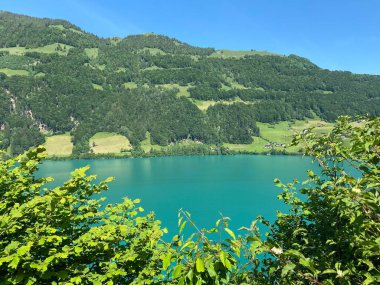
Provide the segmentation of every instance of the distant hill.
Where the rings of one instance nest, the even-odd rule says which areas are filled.
[[[275,122],[316,117],[329,121],[335,120],[339,115],[380,114],[380,76],[362,75],[321,69],[307,59],[294,55],[287,56],[255,51],[231,51],[196,47],[166,36],[153,34],[134,35],[123,38],[101,38],[86,32],[64,20],[41,19],[4,12],[0,12],[0,146],[14,155],[45,141],[44,134],[60,134],[71,131],[74,145],[73,153],[77,155],[90,151],[89,140],[95,133],[102,132],[118,133],[128,138],[134,149],[138,149],[149,133],[150,143],[163,146],[183,140],[192,140],[215,145],[226,143],[252,143],[252,136],[260,132],[255,122]]]

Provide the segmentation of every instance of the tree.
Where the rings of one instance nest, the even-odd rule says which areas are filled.
[[[23,156],[0,163],[0,284],[152,284],[154,276],[158,276],[161,262],[158,242],[163,233],[153,214],[142,216],[143,209],[137,205],[139,201],[126,198],[118,205],[101,206],[104,198],[96,199],[94,195],[106,190],[110,179],[93,185],[94,176],[86,176],[87,167],[74,171],[70,180],[63,185],[50,190],[45,187],[50,178],[36,178],[35,173],[42,158],[44,149],[40,147],[33,151],[29,151]]]
[[[266,259],[268,283],[287,284],[379,284],[380,280],[380,137],[380,119],[376,118],[366,121],[366,117],[359,123],[354,123],[347,117],[341,117],[338,121],[336,127],[328,134],[318,138],[311,131],[295,137],[295,143],[304,142],[307,154],[312,156],[322,168],[321,175],[308,171],[309,180],[303,182],[303,187],[299,191],[304,195],[298,199],[295,189],[297,182],[284,185],[279,180],[274,181],[285,191],[278,197],[291,207],[290,213],[280,213],[272,229],[266,242],[268,249],[272,248],[272,259]]]

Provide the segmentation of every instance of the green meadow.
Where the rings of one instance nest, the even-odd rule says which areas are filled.
[[[146,135],[146,139],[142,141],[141,140],[140,146],[142,150],[146,153],[148,153],[151,149],[156,150],[160,150],[164,147],[157,145],[152,145],[151,142],[151,136],[149,132],[147,132]]]
[[[225,50],[218,50],[216,51],[210,55],[210,57],[225,58],[240,58],[245,56],[254,55],[259,55],[263,56],[272,55],[277,55],[278,57],[278,54],[271,53],[266,51],[254,51],[256,50],[245,51]]]
[[[73,47],[68,45],[59,43],[56,43],[48,45],[42,47],[32,48],[20,47],[16,47],[0,48],[0,51],[7,51],[12,55],[25,55],[26,52],[33,52],[44,53],[48,54],[57,53],[61,55],[67,55],[68,51]]]
[[[71,137],[67,132],[66,134],[56,135],[46,137],[46,141],[44,145],[46,149],[46,152],[48,156],[55,156],[59,157],[70,156],[72,153],[73,148],[73,144],[71,141]]]
[[[320,134],[324,134],[332,130],[334,124],[317,119],[309,119],[311,120],[284,121],[276,124],[262,123],[258,122],[257,125],[260,130],[260,137],[253,137],[253,142],[250,144],[223,144],[231,150],[237,151],[261,153],[270,152],[271,150],[280,151],[285,151],[293,154],[298,153],[302,150],[300,146],[295,147],[290,145],[294,135],[301,132],[306,129],[313,128],[313,132]]]
[[[188,90],[188,89],[193,86],[189,85],[184,86],[177,84],[158,84],[160,85],[156,85],[156,87],[160,87],[166,89],[176,89],[178,90],[177,95],[179,97],[190,97],[190,94]]]
[[[97,48],[85,48],[84,50],[87,56],[91,59],[96,59],[98,57],[99,49]]]
[[[7,75],[8,76],[28,76],[30,74],[29,71],[25,70],[18,70],[6,68],[1,68],[0,71],[0,73],[3,73]]]
[[[131,150],[131,146],[129,140],[124,136],[120,135],[116,133],[104,132],[99,132],[90,138],[89,142],[90,146],[92,152],[96,154],[119,153]]]
[[[241,100],[239,97],[236,98],[232,100],[221,100],[217,101],[211,100],[203,100],[191,99],[191,100],[200,110],[205,111],[211,106],[215,105],[216,104],[224,104],[228,105],[239,102],[241,103],[250,104]]]

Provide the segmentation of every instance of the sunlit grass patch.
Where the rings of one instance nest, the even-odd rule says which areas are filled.
[[[71,141],[71,136],[68,134],[64,134],[60,135],[55,135],[47,137],[46,136],[46,141],[44,145],[46,149],[46,153],[50,156],[68,156],[72,154],[73,146],[72,142]]]
[[[242,51],[228,50],[218,50],[216,51],[210,55],[210,57],[225,58],[240,58],[249,55],[259,55],[263,56],[274,55],[279,55],[270,52],[264,51],[259,51],[251,50],[247,51],[241,50]]]
[[[96,59],[98,56],[99,49],[97,48],[85,48],[85,50],[84,50],[86,55],[91,59]]]
[[[177,95],[179,97],[183,96],[184,97],[190,97],[190,94],[188,90],[191,86],[190,85],[184,86],[182,86],[178,84],[160,84],[155,86],[167,89],[176,89],[178,90]]]
[[[1,68],[0,71],[0,73],[3,73],[7,75],[8,76],[26,76],[30,75],[29,71],[25,70],[18,70],[6,68]]]
[[[122,153],[120,152],[131,150],[131,145],[128,139],[124,136],[120,135],[116,133],[102,132],[100,132],[91,137],[89,142],[91,150],[96,154],[105,153]]]

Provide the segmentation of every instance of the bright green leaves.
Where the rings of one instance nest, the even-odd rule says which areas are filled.
[[[20,260],[19,256],[15,256],[8,265],[9,269],[10,268],[16,269],[20,261]]]
[[[231,263],[228,258],[227,256],[228,256],[226,252],[222,251],[221,253],[220,251],[220,260],[226,269],[231,270],[232,268]]]
[[[290,272],[294,272],[293,271],[296,266],[294,263],[289,263],[287,264],[282,268],[281,273],[281,277],[283,277],[288,276],[286,275]]]
[[[205,271],[205,269],[203,261],[201,258],[197,258],[196,261],[196,268],[197,272],[201,273]]]
[[[233,231],[228,228],[224,228],[224,229],[228,234],[228,235],[234,239],[235,241],[236,239],[236,237]]]
[[[244,239],[236,236],[234,232],[228,228],[228,222],[229,218],[223,217],[217,221],[215,228],[207,229],[199,229],[187,211],[179,210],[179,220],[178,218],[179,235],[176,235],[169,246],[169,250],[172,250],[171,260],[174,264],[162,266],[166,269],[166,273],[170,278],[178,280],[178,284],[240,284],[241,273],[239,270],[239,263],[240,253],[243,249]],[[185,225],[190,225],[197,231],[187,237],[183,232]],[[224,236],[223,241],[219,242],[208,237],[220,234]]]
[[[164,232],[152,214],[142,215],[143,209],[135,205],[140,201],[125,199],[120,204],[103,207],[103,198],[95,199],[91,196],[107,189],[107,184],[111,179],[96,184],[92,183],[95,176],[86,176],[87,167],[73,172],[71,179],[63,185],[47,192],[44,185],[51,179],[38,179],[33,176],[43,156],[43,148],[38,148],[21,157],[0,163],[0,262],[1,280],[8,284],[127,284],[132,280],[138,284],[151,284],[155,276],[159,276],[160,270],[159,252],[165,249],[159,241]]]
[[[300,280],[305,284],[313,283],[330,284],[377,284],[380,273],[377,265],[380,257],[379,245],[375,242],[379,234],[380,222],[378,218],[380,214],[380,198],[378,178],[380,174],[380,153],[377,148],[380,143],[380,118],[360,118],[360,122],[353,122],[347,117],[342,117],[331,132],[317,137],[312,132],[305,132],[296,138],[294,142],[302,142],[307,153],[313,157],[321,167],[323,176],[308,170],[308,179],[301,184],[303,188],[298,191],[305,195],[302,201],[296,198],[297,193],[292,184],[280,185],[284,191],[279,197],[290,205],[290,213],[278,213],[276,222],[271,230],[267,243],[277,244],[286,249],[282,254],[273,254],[274,259],[270,260],[267,270],[275,277],[281,268],[281,276],[286,277],[289,284],[297,284]],[[271,283],[279,279],[274,278]],[[276,185],[281,182],[276,180]]]
[[[170,253],[167,254],[162,257],[162,262],[163,262],[162,266],[163,270],[165,270],[170,266],[172,254]]]
[[[172,278],[175,279],[179,278],[181,276],[182,268],[182,264],[177,264],[179,265],[175,266],[175,269],[174,267]]]

